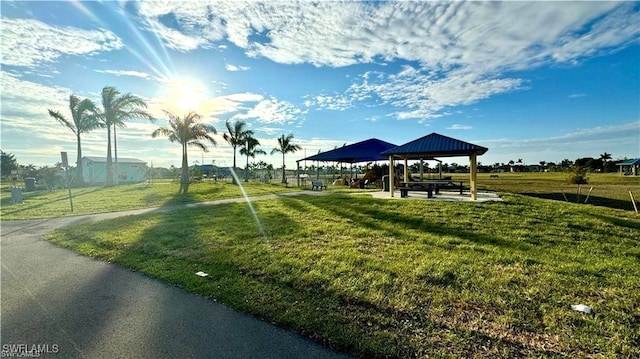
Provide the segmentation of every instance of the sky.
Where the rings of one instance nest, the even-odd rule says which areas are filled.
[[[490,150],[478,159],[483,165],[521,159],[527,164],[591,157],[607,152],[615,159],[640,157],[640,2],[480,2],[402,1],[366,2],[202,1],[180,2],[148,1],[1,1],[1,150],[14,154],[20,164],[52,165],[60,161],[60,151],[68,151],[70,160],[76,157],[76,139],[72,132],[48,116],[48,108],[67,114],[70,94],[100,102],[101,89],[107,85],[144,98],[157,121],[133,120],[117,132],[118,158],[139,158],[156,167],[181,166],[180,146],[163,138],[151,138],[151,131],[167,124],[163,109],[181,116],[193,109],[218,130],[217,145],[205,153],[194,147],[189,152],[189,162],[231,166],[234,151],[222,138],[226,121],[245,121],[268,154],[281,134],[292,134],[302,150],[286,156],[287,168],[293,168],[296,160],[343,145],[374,138],[400,145],[434,132],[486,147]],[[83,156],[106,156],[106,130],[100,129],[82,136]],[[251,159],[281,166],[282,156],[270,154]],[[469,163],[467,158],[451,158],[444,162]],[[242,166],[246,160],[239,155],[238,164]]]

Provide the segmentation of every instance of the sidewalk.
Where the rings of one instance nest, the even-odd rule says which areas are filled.
[[[1,327],[0,338],[3,357],[10,357],[10,350],[23,353],[30,350],[40,350],[40,358],[317,358],[347,358],[344,354],[337,353],[298,335],[228,308],[222,305],[111,264],[80,256],[42,240],[42,235],[62,226],[84,222],[159,211],[245,201],[244,197],[212,202],[73,217],[18,221],[2,221],[0,244],[1,267]],[[252,200],[274,198],[281,195],[253,196]],[[287,195],[310,194],[301,192]]]

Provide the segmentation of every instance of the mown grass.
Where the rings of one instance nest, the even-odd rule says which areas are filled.
[[[630,198],[629,191],[633,192],[636,200],[640,200],[640,177],[620,176],[614,173],[603,174],[595,173],[589,175],[589,184],[580,186],[580,193],[578,197],[578,185],[567,184],[568,173],[506,173],[499,174],[499,178],[490,178],[488,174],[484,174],[479,177],[479,188],[508,193],[516,193],[541,198],[556,200],[583,203],[586,199],[588,204],[627,210],[633,210],[633,206]],[[588,199],[586,194],[593,188]]]
[[[241,197],[242,193],[240,187],[229,182],[220,181],[216,182],[201,182],[190,184],[188,195],[177,195],[179,184],[174,182],[159,182],[152,184],[143,183],[108,187],[92,187],[72,189],[74,211],[71,212],[68,190],[23,192],[24,202],[20,204],[11,203],[11,195],[8,188],[3,188],[1,195],[1,215],[3,220],[16,219],[48,218],[119,211],[155,207],[170,206],[188,203],[203,202],[227,198]],[[285,186],[281,184],[265,184],[253,182],[242,182],[243,187],[247,194],[252,196],[295,191],[300,189]]]
[[[640,358],[640,219],[632,212],[547,200],[517,195],[504,195],[505,202],[485,203],[384,200],[341,194],[322,196],[304,196],[253,202],[261,225],[257,225],[245,204],[232,204],[121,218],[58,230],[48,237],[52,242],[101,259],[112,261],[302,333],[331,346],[369,358],[451,357],[472,358],[606,357]],[[570,310],[570,305],[580,303],[593,307],[593,316]],[[210,274],[206,280],[194,274],[201,270]]]

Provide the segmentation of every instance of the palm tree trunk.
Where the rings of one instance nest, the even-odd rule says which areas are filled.
[[[248,164],[249,156],[247,153],[246,159],[245,176],[245,182],[248,182]]]
[[[107,149],[106,175],[105,185],[108,186],[112,186],[114,182],[111,149],[111,127],[107,125],[107,134],[108,138]]]
[[[233,169],[235,172],[236,164],[236,146],[233,146],[234,155],[233,158]]]
[[[79,132],[76,136],[77,136],[77,159],[76,166],[75,183],[80,187],[84,186],[83,169],[82,158],[81,141],[81,137]]]
[[[118,185],[119,183],[119,170],[118,163],[117,146],[117,142],[116,127],[114,123],[113,135],[114,145],[114,146],[115,174],[115,184]]]
[[[189,171],[188,166],[187,149],[186,144],[183,144],[182,169],[181,180],[179,193],[184,194],[186,194],[188,190],[189,182]]]

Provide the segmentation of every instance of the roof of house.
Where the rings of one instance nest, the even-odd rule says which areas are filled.
[[[146,164],[146,161],[134,158],[118,158],[118,163],[131,163]],[[106,163],[108,158],[104,157],[84,156],[83,155],[83,159],[86,159],[92,162],[99,163]],[[113,157],[113,161],[115,164],[115,160]]]
[[[389,159],[380,153],[395,147],[397,145],[373,138],[341,147],[298,160],[297,162],[306,160],[315,161],[334,161],[338,162],[351,163],[375,161]]]
[[[409,158],[422,158],[445,157],[471,155],[472,154],[481,155],[488,151],[488,148],[466,142],[436,133],[433,133],[407,143],[403,145],[392,148],[383,152],[382,155],[388,156],[392,155]]]
[[[631,159],[623,161],[624,162],[617,163],[618,166],[626,166],[639,165],[640,163],[640,158],[636,158],[638,159]]]

